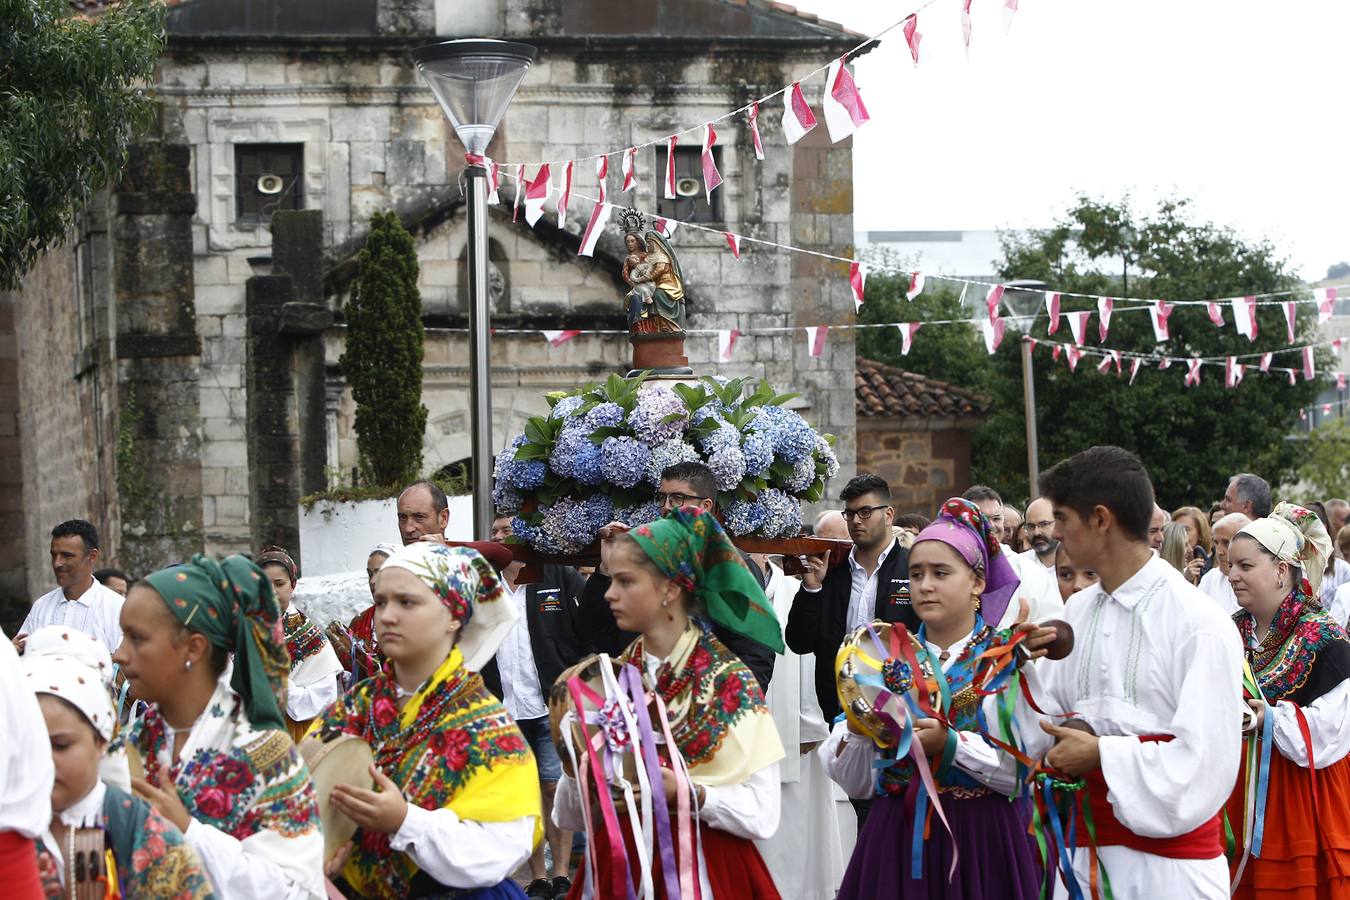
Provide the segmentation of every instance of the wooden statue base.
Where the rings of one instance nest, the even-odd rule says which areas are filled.
[[[633,347],[633,370],[628,373],[628,377],[634,377],[644,371],[648,371],[656,375],[690,376],[694,374],[684,353],[684,333],[675,333],[631,334],[629,339]]]

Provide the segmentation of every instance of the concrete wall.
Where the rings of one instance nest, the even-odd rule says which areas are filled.
[[[306,577],[328,576],[358,570],[364,571],[369,552],[379,543],[402,545],[397,523],[396,499],[391,498],[351,503],[320,503],[298,509],[299,533],[299,549],[305,561],[301,570]],[[450,518],[446,533],[448,540],[470,540],[472,525],[472,498],[468,496],[448,497]]]

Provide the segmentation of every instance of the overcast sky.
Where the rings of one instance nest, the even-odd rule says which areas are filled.
[[[959,18],[960,0],[938,0],[919,16],[921,66],[914,68],[899,28],[858,64],[857,81],[872,118],[855,136],[855,229],[1012,229],[1051,224],[1080,191],[1113,200],[1128,192],[1137,208],[1148,208],[1160,196],[1192,196],[1197,217],[1233,226],[1246,237],[1268,237],[1304,279],[1321,279],[1331,263],[1350,259],[1350,102],[1350,4],[1340,0],[1259,3],[1236,0],[1022,0],[1008,36],[1003,35],[1001,0],[975,0],[970,61],[966,61]],[[794,0],[798,8],[871,35],[912,10],[921,0]]]

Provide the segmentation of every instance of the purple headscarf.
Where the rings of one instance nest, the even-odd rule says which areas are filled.
[[[914,546],[923,541],[939,541],[953,548],[985,581],[980,610],[985,622],[997,628],[1021,582],[1009,562],[1002,554],[998,540],[993,536],[991,523],[972,502],[959,498],[952,498],[945,502],[937,518],[920,532],[914,542]]]

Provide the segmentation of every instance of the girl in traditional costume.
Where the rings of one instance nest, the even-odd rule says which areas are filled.
[[[32,635],[23,660],[27,683],[37,696],[47,727],[56,774],[52,795],[52,820],[39,848],[40,863],[49,880],[47,896],[87,896],[92,889],[101,897],[157,897],[196,900],[215,896],[202,864],[175,827],[149,804],[100,779],[100,767],[117,724],[107,684],[113,671],[107,649],[88,634],[54,625]],[[41,641],[45,632],[59,632],[59,645]]]
[[[374,628],[375,607],[372,605],[356,615],[346,627],[334,619],[327,627],[327,635],[344,669],[344,686],[348,689],[363,680],[379,674],[383,665],[383,659],[379,651]],[[376,575],[386,560],[397,552],[398,547],[389,543],[379,543],[368,555],[366,568],[372,601],[374,597]]]
[[[419,541],[399,549],[384,563],[376,579],[375,626],[386,661],[384,672],[355,686],[317,721],[307,739],[333,740],[345,734],[362,738],[372,749],[376,762],[370,769],[379,792],[338,784],[330,800],[359,826],[346,857],[329,866],[351,895],[382,898],[451,897],[462,900],[525,897],[509,876],[527,857],[542,833],[540,788],[534,758],[517,727],[477,674],[515,622],[516,614],[488,560],[472,549]]]
[[[218,895],[225,898],[300,898],[325,896],[318,811],[309,774],[283,727],[284,684],[289,669],[279,609],[271,586],[257,565],[239,555],[217,561],[198,554],[188,563],[155,572],[133,585],[120,615],[124,639],[114,656],[138,697],[151,704],[143,717],[131,725],[123,739],[143,760],[146,779],[132,779],[133,788],[178,827],[203,861]]]
[[[291,602],[298,577],[297,566],[287,552],[279,547],[265,547],[256,560],[272,584],[283,617],[286,646],[290,661],[290,672],[287,684],[286,723],[288,732],[297,743],[307,730],[312,720],[334,702],[339,695],[344,668],[324,632]]]
[[[1272,513],[1245,526],[1231,541],[1229,579],[1241,609],[1234,616],[1261,697],[1248,699],[1254,718],[1246,740],[1250,750],[1226,811],[1241,850],[1230,860],[1236,882],[1235,898],[1350,898],[1350,694],[1350,639],[1316,599],[1332,543],[1322,523],[1311,511],[1283,502]],[[1264,822],[1251,821],[1263,840],[1256,856],[1246,810],[1258,811],[1248,766],[1254,757],[1257,771],[1269,765]]]
[[[606,554],[612,583],[605,595],[620,629],[641,634],[620,657],[637,668],[647,689],[661,696],[675,745],[663,751],[680,754],[694,788],[692,802],[699,824],[696,871],[703,900],[738,900],[781,896],[753,841],[770,837],[778,828],[781,799],[777,763],[785,754],[756,679],[746,666],[711,634],[711,626],[695,617],[698,613],[781,652],[784,648],[780,627],[762,589],[715,518],[707,512],[689,506],[614,538]],[[628,871],[636,871],[643,857],[626,822],[619,833],[590,828],[591,864],[569,893],[570,900],[591,896],[614,899],[614,859],[626,857]],[[557,787],[553,819],[562,828],[583,830],[587,823],[581,804],[595,802],[595,796],[582,797],[577,780],[565,772]],[[679,787],[672,769],[664,768],[661,802],[677,807]],[[657,898],[668,898],[659,851],[652,866]],[[678,842],[673,848],[675,865],[692,874],[696,869],[681,858]]]
[[[979,734],[978,712],[982,699],[974,690],[976,658],[996,640],[988,621],[999,622],[1020,581],[999,549],[988,519],[969,500],[948,499],[937,519],[918,534],[909,554],[910,592],[914,610],[923,623],[915,635],[927,653],[917,657],[926,675],[945,677],[951,702],[947,715],[953,730],[928,717],[916,721],[913,736],[927,757],[940,762],[934,778],[951,833],[934,814],[929,822],[922,811],[934,798],[918,796],[925,789],[909,755],[879,769],[880,749],[847,721],[837,723],[819,752],[831,776],[854,798],[875,798],[856,844],[838,896],[842,900],[881,898],[959,898],[967,900],[1039,897],[1042,871],[1035,844],[1026,831],[1031,811],[1023,799],[1008,800],[1019,793],[1019,780],[1002,765],[1001,753]],[[955,855],[960,859],[952,878],[949,873]]]

